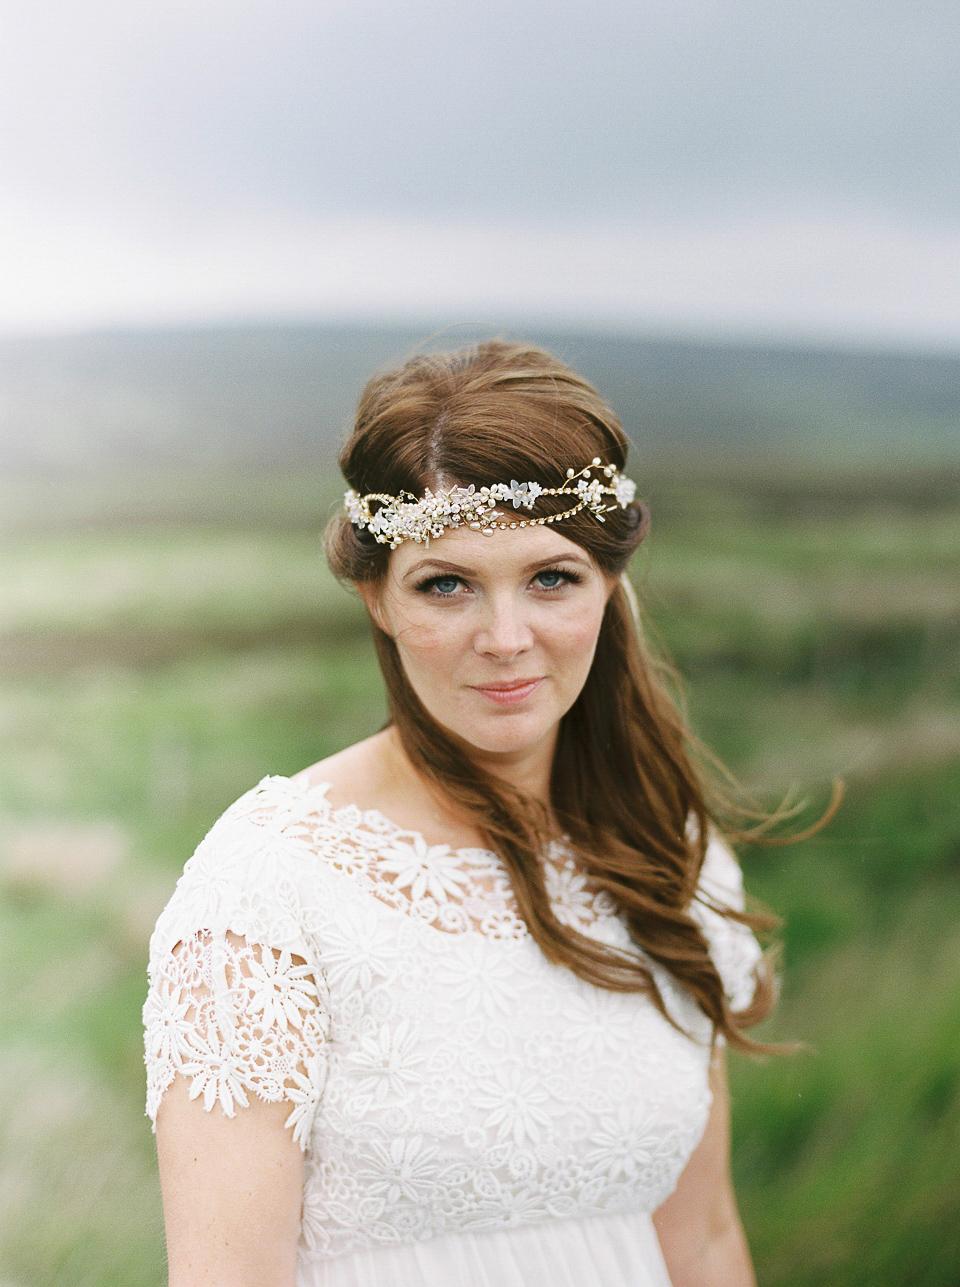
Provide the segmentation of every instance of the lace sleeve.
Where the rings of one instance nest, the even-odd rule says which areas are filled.
[[[217,1105],[230,1118],[238,1106],[247,1107],[251,1092],[267,1102],[288,1102],[292,1109],[286,1121],[301,1149],[305,1149],[325,1080],[328,1018],[320,1003],[317,974],[300,955],[255,944],[234,933],[213,934],[201,930],[151,961],[149,993],[144,1008],[147,1112],[154,1124],[162,1095],[179,1073],[190,1083],[190,1099],[201,1098],[207,1112]]]
[[[711,956],[723,983],[732,1011],[747,1009],[753,999],[756,983],[756,967],[763,953],[753,933],[748,927],[721,914],[716,908],[725,907],[738,911],[744,910],[743,880],[740,866],[728,845],[714,836],[708,845],[692,913],[705,933],[710,946]]]

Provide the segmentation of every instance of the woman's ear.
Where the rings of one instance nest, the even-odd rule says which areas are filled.
[[[391,634],[383,611],[379,587],[371,582],[355,582],[354,586],[361,597],[374,624],[384,633]]]

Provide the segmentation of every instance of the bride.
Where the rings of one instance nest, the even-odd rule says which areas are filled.
[[[771,983],[743,906],[739,871],[687,751],[688,733],[643,645],[624,568],[646,533],[649,516],[624,472],[627,443],[616,417],[587,382],[541,349],[495,341],[454,353],[422,355],[368,383],[340,463],[351,490],[326,535],[330,566],[364,596],[389,697],[390,721],[380,733],[290,778],[269,776],[228,809],[196,850],[154,932],[145,1012],[149,1115],[155,1119],[172,1287],[747,1287],[755,1282],[730,1180],[724,1046],[751,1048],[742,1031],[770,1008]]]

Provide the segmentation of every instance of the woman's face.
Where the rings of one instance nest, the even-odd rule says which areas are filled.
[[[395,640],[407,677],[420,700],[436,721],[483,753],[512,756],[552,744],[560,720],[579,695],[590,669],[608,595],[613,584],[584,549],[551,528],[497,530],[491,537],[467,528],[451,530],[428,546],[407,541],[391,553],[386,581],[375,598],[367,597],[376,620]]]

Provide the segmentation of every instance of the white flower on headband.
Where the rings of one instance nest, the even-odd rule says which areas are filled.
[[[621,508],[625,508],[635,499],[636,489],[636,485],[634,481],[618,475],[613,482],[613,488],[617,501]]]
[[[343,505],[350,520],[355,526],[367,529],[379,543],[395,548],[406,539],[421,542],[440,537],[446,529],[466,526],[490,536],[497,529],[517,528],[558,523],[588,508],[601,523],[605,512],[627,507],[635,498],[636,487],[634,482],[622,476],[615,465],[602,466],[599,456],[577,473],[569,467],[563,486],[549,489],[536,482],[498,483],[480,488],[456,486],[434,492],[427,488],[422,499],[405,492],[397,496],[375,493],[362,496],[352,490],[346,492]],[[540,496],[568,496],[576,502],[564,512],[534,518],[506,518],[496,509],[499,501],[530,511]]]
[[[489,489],[490,495],[498,499],[511,502],[514,508],[524,507],[528,509],[532,508],[538,496],[545,490],[537,482],[529,482],[521,484],[516,480],[511,480],[511,484],[495,484]]]

